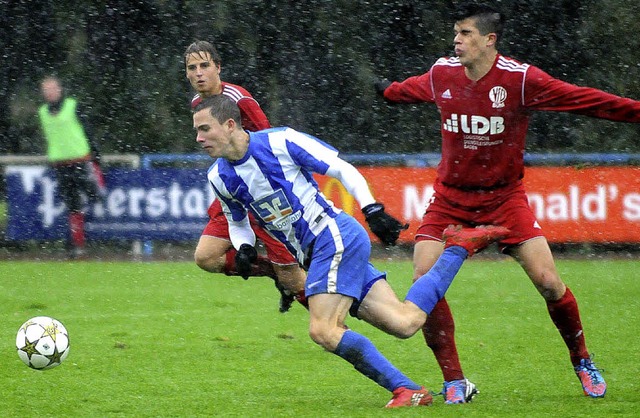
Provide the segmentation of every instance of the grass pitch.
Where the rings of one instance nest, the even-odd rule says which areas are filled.
[[[278,295],[270,279],[258,278],[247,280],[203,273],[190,262],[4,262],[0,263],[0,417],[202,417],[209,416],[358,417],[423,415],[485,417],[518,417],[637,416],[640,403],[639,366],[640,293],[639,262],[626,260],[558,261],[560,273],[579,301],[588,345],[610,386],[604,399],[585,398],[570,365],[566,348],[547,315],[545,305],[518,265],[509,259],[489,261],[475,258],[466,262],[447,295],[456,319],[458,348],[467,377],[477,384],[481,394],[469,405],[446,406],[438,396],[431,408],[383,410],[391,395],[352,369],[346,362],[316,346],[307,336],[307,312],[296,304],[288,314],[277,313]],[[54,369],[42,371],[29,370],[16,356],[14,343],[16,330],[28,317],[45,314],[61,320],[70,332],[71,352],[65,363]],[[402,341],[389,336],[362,322],[350,318],[349,326],[369,337],[388,358],[413,379],[438,392],[443,378],[421,335]],[[411,281],[411,263],[405,262],[375,262],[381,270],[386,270],[397,293],[403,297]]]

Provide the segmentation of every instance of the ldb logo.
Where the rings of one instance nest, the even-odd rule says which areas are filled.
[[[462,132],[466,134],[482,135],[491,134],[489,135],[500,134],[505,130],[503,117],[494,116],[487,118],[475,115],[464,115],[452,114],[449,119],[447,119],[443,125],[444,130],[454,133]]]

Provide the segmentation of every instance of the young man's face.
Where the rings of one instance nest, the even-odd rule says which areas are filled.
[[[193,113],[193,126],[197,133],[196,141],[200,144],[206,153],[213,158],[227,158],[230,150],[231,137],[232,127],[227,123],[220,124],[217,119],[212,116],[209,107]]]
[[[221,93],[220,67],[213,61],[209,53],[191,53],[186,59],[186,76],[190,82],[191,86],[201,95],[205,97]]]
[[[495,34],[481,35],[475,24],[475,18],[469,18],[464,20],[456,22],[454,26],[455,37],[454,42],[455,55],[459,58],[461,63],[465,66],[473,65],[488,55],[487,53],[495,44]]]

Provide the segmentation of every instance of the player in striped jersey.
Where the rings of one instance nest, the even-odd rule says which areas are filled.
[[[498,11],[484,4],[465,3],[458,9],[454,18],[454,45],[456,57],[439,59],[427,73],[393,83],[383,80],[375,83],[376,90],[388,101],[398,103],[435,103],[441,115],[442,155],[432,197],[417,233],[414,252],[415,278],[419,277],[432,266],[442,250],[440,239],[443,229],[452,223],[465,225],[488,224],[508,227],[513,232],[501,242],[502,249],[518,261],[546,302],[549,314],[569,350],[571,362],[587,396],[604,397],[606,390],[606,383],[592,361],[587,349],[577,302],[571,291],[559,277],[551,251],[542,230],[529,206],[523,185],[525,140],[531,110],[562,111],[615,121],[640,123],[640,102],[606,93],[597,89],[572,85],[554,78],[536,67],[505,57],[498,52],[497,43],[501,37],[504,19]],[[424,329],[425,339],[434,352],[443,372],[445,382],[444,389],[447,403],[463,403],[469,401],[475,388],[463,375],[454,340],[454,321],[447,303],[444,298],[438,303]]]
[[[363,176],[350,164],[339,158],[337,150],[314,137],[285,127],[252,132],[242,130],[238,106],[227,97],[219,95],[207,98],[195,107],[193,118],[197,141],[210,156],[217,159],[209,170],[208,178],[222,206],[229,223],[231,241],[239,253],[255,256],[255,236],[249,221],[249,213],[293,253],[301,264],[308,266],[305,292],[308,300],[310,317],[310,336],[318,345],[348,361],[360,372],[394,394],[387,407],[430,405],[433,399],[427,390],[414,382],[392,365],[367,338],[345,327],[344,320],[349,312],[388,333],[403,338],[408,338],[420,329],[434,305],[443,296],[465,258],[494,240],[505,236],[507,229],[495,227],[461,230],[451,229],[446,232],[447,247],[436,266],[412,285],[404,302],[399,301],[387,282],[385,274],[375,269],[369,262],[371,244],[364,228],[351,216],[337,208],[321,194],[312,173],[324,174],[338,179],[358,202],[372,231],[386,244],[394,244],[404,226],[384,211],[384,206],[375,201]]]
[[[231,245],[227,222],[217,198],[208,209],[209,220],[199,240],[194,256],[197,265],[205,271],[230,275],[239,275],[245,278],[252,276],[269,276],[276,280],[276,285],[281,293],[280,312],[287,312],[295,296],[301,303],[305,304],[303,289],[306,275],[293,256],[282,244],[271,237],[254,222],[255,233],[264,244],[268,258],[259,256],[250,264],[241,259],[236,262],[238,255]],[[190,103],[193,109],[203,98],[221,94],[230,98],[238,105],[242,118],[242,126],[251,132],[270,127],[270,123],[258,103],[247,90],[240,86],[225,82],[220,79],[221,61],[219,54],[210,42],[196,41],[187,47],[184,55],[186,75],[192,86],[197,93]]]

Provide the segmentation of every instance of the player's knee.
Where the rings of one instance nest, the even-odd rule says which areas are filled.
[[[203,251],[198,251],[198,248],[194,253],[194,260],[196,265],[203,270],[210,272],[217,273],[222,272],[223,267],[223,263],[219,259],[219,257],[215,257]]]
[[[399,338],[400,339],[407,339],[411,337],[415,334],[417,330],[413,330],[409,328],[404,328],[395,333],[395,337]]]
[[[555,269],[547,269],[545,270],[541,270],[535,277],[534,284],[539,292],[545,300],[551,301],[559,299],[564,294],[565,286]]]
[[[400,339],[407,339],[411,337],[416,334],[416,333],[420,328],[420,323],[411,321],[410,322],[404,323],[397,329],[394,336]]]
[[[311,323],[309,330],[309,335],[312,340],[317,344],[329,351],[334,351],[339,341],[334,340],[332,330],[325,324],[315,324]]]
[[[313,341],[317,344],[324,347],[326,343],[326,333],[323,328],[319,326],[315,326],[312,324],[309,329],[309,335],[312,340]]]
[[[408,339],[414,335],[423,327],[426,320],[426,314],[416,307],[408,306],[404,308],[403,314],[404,318],[397,326],[394,334],[397,338],[404,339]]]

